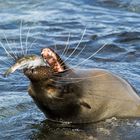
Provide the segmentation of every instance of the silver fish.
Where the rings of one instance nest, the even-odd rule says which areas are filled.
[[[17,60],[15,64],[8,69],[4,74],[4,77],[6,77],[11,73],[16,72],[14,71],[19,70],[27,68],[32,68],[32,69],[38,66],[45,66],[46,64],[41,56],[33,55],[27,55],[29,56],[25,56]]]

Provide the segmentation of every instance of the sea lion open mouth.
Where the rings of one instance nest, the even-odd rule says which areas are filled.
[[[42,49],[41,54],[45,62],[49,64],[49,65],[52,69],[54,72],[58,73],[59,72],[63,72],[66,68],[67,70],[67,67],[64,62],[55,51],[49,48],[44,48],[46,49]]]

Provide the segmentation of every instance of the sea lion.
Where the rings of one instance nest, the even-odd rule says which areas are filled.
[[[107,119],[112,117],[121,118],[136,117],[140,117],[140,99],[133,87],[125,80],[118,76],[106,70],[101,69],[83,70],[70,69],[58,55],[52,49],[46,48],[41,51],[42,56],[46,62],[50,66],[44,66],[38,67],[34,69],[28,69],[24,70],[24,74],[30,79],[31,83],[28,89],[29,94],[33,99],[37,105],[43,112],[47,118],[55,121],[75,123],[87,123],[96,122]]]

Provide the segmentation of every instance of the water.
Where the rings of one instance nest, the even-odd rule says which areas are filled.
[[[74,49],[79,42],[86,27],[86,32],[79,46],[75,52],[67,62],[72,67],[83,60],[87,58],[91,55],[103,45],[107,42],[107,46],[101,51],[89,60],[79,66],[83,68],[93,68],[95,67],[107,69],[127,79],[137,90],[140,94],[140,71],[139,73],[140,61],[140,4],[140,0],[126,0],[125,2],[122,0],[114,1],[116,0],[82,0],[78,1],[74,0],[69,1],[63,0],[55,1],[57,0],[32,0],[22,1],[16,0],[12,1],[8,0],[0,0],[0,40],[8,49],[8,45],[12,47],[15,53],[21,53],[21,44],[25,49],[27,45],[29,49],[28,53],[40,54],[41,48],[48,47],[52,47],[56,46],[58,53],[62,54],[69,37],[69,49],[62,59],[66,59]],[[22,73],[17,72],[10,76],[6,79],[1,76],[9,66],[11,58],[6,56],[4,49],[0,47],[0,92],[1,90],[0,99],[0,139],[5,140],[10,139],[14,140],[21,139],[36,139],[43,140],[41,139],[54,140],[59,139],[72,140],[76,139],[83,140],[107,140],[111,139],[116,140],[138,140],[140,136],[140,120],[122,120],[124,121],[113,120],[92,125],[86,128],[64,129],[50,127],[41,123],[45,118],[43,114],[41,113],[27,93],[27,89],[29,82],[23,75]],[[73,59],[84,46],[85,44],[86,46],[83,52],[75,59]],[[20,38],[20,28],[22,32],[22,36]],[[6,42],[5,36],[7,37],[8,43]]]

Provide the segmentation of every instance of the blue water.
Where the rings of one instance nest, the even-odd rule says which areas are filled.
[[[117,0],[119,1],[111,0],[78,0],[80,1],[73,0],[67,1],[69,0],[28,0],[24,1],[14,0],[13,1],[7,0],[0,0],[0,36],[1,46],[4,45],[8,51],[21,55],[27,49],[29,54],[30,53],[40,54],[41,48],[48,47],[53,47],[60,54],[62,54],[66,45],[68,44],[68,49],[65,54],[64,52],[63,59],[69,58],[68,57],[78,44],[78,46],[74,54],[68,59],[67,63],[73,67],[87,58],[99,49],[102,45],[106,44],[106,47],[93,57],[88,60],[84,63],[81,63],[80,68],[93,68],[95,67],[107,69],[127,79],[137,90],[140,96],[140,71],[139,73],[140,63],[140,4],[140,0]],[[2,75],[7,68],[13,63],[12,58],[8,57],[2,46],[0,49],[0,139],[3,140],[26,140],[24,139],[55,140],[61,139],[68,140],[73,140],[77,139],[82,140],[91,140],[95,139],[100,140],[140,140],[140,121],[138,120],[116,123],[116,121],[112,121],[111,123],[94,125],[93,127],[85,130],[77,129],[72,130],[66,129],[60,129],[44,128],[41,123],[45,118],[43,114],[41,113],[27,93],[27,89],[29,82],[23,75],[22,72],[16,72],[7,78],[3,78]],[[82,53],[76,57],[77,55],[86,44],[86,46]],[[82,37],[82,36],[86,28],[86,31],[82,39]]]

